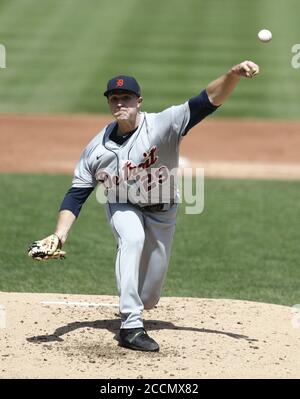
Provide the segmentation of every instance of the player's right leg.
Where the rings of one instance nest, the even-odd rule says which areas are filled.
[[[129,204],[107,204],[106,209],[108,218],[118,244],[118,252],[116,262],[116,277],[120,300],[120,311],[122,320],[120,332],[120,345],[132,349],[144,351],[159,351],[159,345],[151,338],[147,334],[143,326],[143,322],[141,317],[144,307],[138,292],[138,281],[140,262],[143,249],[145,236],[142,216],[141,211]]]
[[[144,308],[138,292],[138,278],[141,255],[143,250],[145,234],[144,235],[143,219],[140,211],[129,204],[107,203],[106,210],[109,221],[118,245],[118,250],[115,268],[117,285],[120,298],[120,311],[122,319],[121,328],[134,328],[143,327],[143,322],[141,318],[141,314]]]

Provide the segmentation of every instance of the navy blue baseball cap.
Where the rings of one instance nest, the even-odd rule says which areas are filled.
[[[124,75],[120,75],[115,77],[108,81],[106,90],[103,95],[107,97],[109,93],[111,93],[115,91],[125,91],[132,92],[138,96],[138,98],[141,94],[141,90],[140,87],[138,83],[134,77]]]

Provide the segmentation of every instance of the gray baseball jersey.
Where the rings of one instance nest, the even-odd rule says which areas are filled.
[[[140,113],[140,119],[139,128],[123,145],[119,145],[110,139],[111,132],[116,125],[116,121],[109,124],[91,141],[83,152],[75,170],[74,178],[72,183],[73,187],[94,187],[98,182],[102,182],[106,187],[109,202],[127,202],[136,203],[142,206],[162,202],[169,202],[176,199],[176,192],[175,171],[178,166],[179,154],[179,144],[183,133],[189,121],[190,113],[188,102],[181,105],[171,107],[159,113]],[[170,170],[174,177],[170,178]]]

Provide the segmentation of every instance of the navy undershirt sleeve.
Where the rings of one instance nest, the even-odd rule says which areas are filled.
[[[59,211],[65,210],[69,210],[70,211],[77,217],[79,214],[82,207],[82,206],[89,196],[93,190],[95,188],[91,187],[83,187],[85,188],[79,187],[71,187],[66,194],[61,204]]]
[[[188,124],[183,135],[184,135],[193,127],[207,116],[215,111],[215,110],[219,107],[212,104],[209,99],[206,90],[203,90],[199,95],[191,98],[188,102],[190,110],[190,119]]]

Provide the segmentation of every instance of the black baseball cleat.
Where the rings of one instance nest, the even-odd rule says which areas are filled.
[[[135,328],[131,329],[120,329],[119,342],[120,346],[135,350],[146,351],[159,351],[159,346],[156,341],[149,337],[147,333],[144,328]]]

